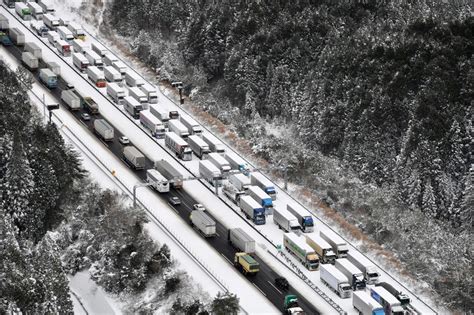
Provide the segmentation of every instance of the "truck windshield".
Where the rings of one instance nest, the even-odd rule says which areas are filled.
[[[380,275],[377,273],[370,273],[367,275],[371,278],[376,278]]]
[[[305,217],[303,220],[303,225],[309,227],[313,227],[314,225],[313,218],[311,217]]]
[[[259,264],[253,264],[249,266],[249,269],[252,270],[258,270],[259,268]]]

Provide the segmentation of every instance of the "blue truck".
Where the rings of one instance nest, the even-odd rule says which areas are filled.
[[[276,200],[276,191],[274,186],[272,182],[269,180],[262,174],[258,172],[254,172],[250,173],[251,185],[259,186],[260,188],[272,198],[272,200]]]
[[[249,186],[247,190],[247,194],[250,196],[256,201],[263,207],[264,207],[267,215],[272,215],[273,213],[273,202],[271,197],[263,191],[260,187],[256,186]]]
[[[256,225],[262,225],[266,223],[265,210],[262,206],[255,201],[252,197],[244,195],[240,197],[239,204],[240,204],[240,208],[244,213],[247,218],[247,219],[251,219],[255,224]]]
[[[314,231],[314,221],[312,216],[309,211],[304,208],[300,205],[295,203],[296,204],[287,204],[287,210],[294,215],[297,219],[299,224],[301,225],[303,232],[308,233],[310,233]]]
[[[58,83],[58,79],[56,74],[51,71],[50,69],[44,68],[42,69],[41,69],[39,73],[39,77],[42,83],[47,87],[50,89],[56,88]]]
[[[12,44],[12,42],[10,38],[5,32],[1,31],[0,32],[0,43],[4,46],[11,46]]]

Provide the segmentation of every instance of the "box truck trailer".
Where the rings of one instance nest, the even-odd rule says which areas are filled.
[[[287,210],[295,216],[298,220],[298,221],[302,228],[302,231],[306,233],[310,233],[314,231],[314,221],[312,216],[309,211],[300,205],[296,203],[291,204],[289,202],[287,205]]]
[[[147,129],[151,132],[152,136],[153,136],[159,139],[164,138],[165,134],[165,130],[166,131],[164,126],[159,119],[152,115],[150,111],[146,110],[142,110],[141,112],[140,110],[140,123]]]
[[[73,22],[69,22],[67,26],[68,28],[72,33],[74,37],[82,41],[83,41],[86,39],[86,35],[84,30],[81,25],[77,24]]]
[[[170,191],[170,185],[167,179],[159,172],[155,169],[148,169],[146,173],[147,173],[147,182],[152,184],[152,188],[161,193],[166,193]]]
[[[90,46],[86,43],[78,39],[74,39],[72,42],[72,45],[75,52],[79,53],[84,54],[86,50],[90,50]]]
[[[273,213],[273,205],[272,198],[261,189],[260,187],[250,185],[252,186],[248,186],[247,193],[249,195],[257,201],[260,205],[264,207],[267,215],[272,215]]]
[[[90,64],[88,60],[83,54],[79,53],[73,53],[73,63],[82,73],[86,72]]]
[[[224,182],[222,186],[222,190],[223,194],[227,196],[231,201],[238,205],[240,198],[243,194],[244,196],[246,192],[237,190],[237,188],[228,182]]]
[[[35,57],[39,59],[42,55],[42,51],[40,47],[35,43],[31,42],[26,42],[24,46],[24,50],[25,52],[29,52]]]
[[[111,98],[115,103],[119,105],[123,105],[125,101],[125,93],[124,89],[114,82],[110,83],[109,82],[106,86],[107,95],[111,97]]]
[[[114,67],[110,66],[105,66],[103,70],[104,71],[104,75],[106,80],[111,83],[116,83],[121,86],[122,84],[122,80],[123,80],[121,75]]]
[[[248,253],[255,253],[255,240],[252,239],[243,229],[239,228],[233,228],[228,230],[228,242],[235,248],[240,251],[242,251]]]
[[[30,8],[24,3],[22,2],[16,2],[15,5],[15,10],[16,12],[23,20],[28,21],[32,19],[32,16]]]
[[[149,109],[151,113],[155,116],[163,123],[165,127],[168,127],[168,123],[170,119],[169,116],[169,112],[165,109],[162,108],[155,105],[150,104]]]
[[[59,53],[65,57],[67,57],[71,56],[71,46],[67,41],[61,40],[59,40],[55,42],[55,46]]]
[[[181,115],[180,118],[181,123],[187,128],[190,135],[201,135],[203,130],[200,124],[195,121],[192,117],[186,115],[186,116]]]
[[[22,55],[22,62],[25,64],[28,69],[33,70],[37,69],[39,64],[38,58],[37,58],[32,54],[29,52],[23,52]]]
[[[262,174],[258,172],[253,172],[250,174],[251,184],[254,185],[258,186],[268,194],[272,199],[272,200],[276,200],[276,191],[274,186],[272,182],[269,180]]]
[[[192,151],[186,141],[183,140],[183,139],[173,132],[166,132],[165,135],[165,145],[175,153],[175,155],[184,161],[188,161],[192,160]]]
[[[191,226],[195,227],[204,237],[212,237],[217,235],[216,232],[216,222],[205,213],[207,212],[200,210],[193,210],[192,212],[191,210],[190,218]]]
[[[370,295],[370,294],[364,291],[357,291],[353,292],[352,299],[353,307],[362,315],[385,315],[383,307],[374,299]]]
[[[47,14],[43,14],[43,23],[51,30],[55,30],[60,26],[59,19],[50,13],[45,13]]]
[[[243,195],[240,198],[239,204],[240,208],[247,218],[248,219],[252,220],[255,224],[256,225],[262,225],[266,223],[265,213],[265,209],[255,201],[252,197]],[[206,161],[202,161],[200,162],[204,162]]]
[[[322,282],[326,285],[334,292],[343,299],[351,297],[351,287],[346,276],[339,271],[334,265],[328,264],[321,264],[320,267],[320,278]]]
[[[212,185],[218,187],[222,185],[222,176],[221,172],[214,164],[207,160],[202,160],[200,161],[199,162],[199,172],[201,177],[202,177],[208,182]]]
[[[195,155],[201,159],[206,158],[207,156],[210,152],[209,145],[205,142],[202,139],[202,138],[196,135],[190,135],[187,140],[188,143]]]
[[[222,142],[211,134],[209,133],[203,133],[202,136],[203,140],[208,144],[211,151],[212,152],[214,152],[224,155],[225,151],[225,147]]]
[[[232,169],[238,170],[247,176],[250,174],[250,168],[247,162],[242,158],[234,152],[230,151],[229,151],[225,153],[225,157],[226,159],[230,164]]]
[[[140,87],[140,88],[142,91],[147,96],[149,104],[157,104],[158,102],[158,95],[155,87],[147,83],[146,83],[141,86]]]
[[[167,161],[162,159],[161,160],[157,160],[154,165],[155,169],[167,179],[171,184],[174,188],[178,189],[182,188],[183,184],[183,174],[175,167]]]
[[[188,130],[180,121],[176,120],[170,120],[168,123],[168,127],[170,132],[171,131],[175,133],[182,138],[185,139],[189,136],[189,134]]]
[[[29,9],[30,9],[32,16],[37,20],[42,20],[43,14],[44,13],[42,7],[38,4],[35,2],[28,2],[27,4]]]
[[[381,286],[370,287],[370,296],[374,299],[384,308],[385,314],[398,315],[404,315],[405,313],[400,301]]]
[[[250,183],[250,179],[246,176],[243,174],[231,174],[229,177],[229,181],[232,185],[236,187],[237,190],[242,191],[246,191],[251,184]]]
[[[11,39],[14,44],[18,46],[23,46],[25,43],[25,37],[24,33],[17,28],[11,28],[9,34]]]
[[[81,102],[80,98],[76,93],[71,90],[63,90],[61,93],[61,98],[68,107],[70,110],[75,111],[79,110],[81,107]]]
[[[129,145],[130,146],[125,146],[123,149],[123,156],[128,165],[130,165],[133,169],[138,170],[144,169],[145,167],[146,159],[144,155],[137,149],[133,146]]]
[[[348,279],[351,286],[353,290],[364,290],[366,286],[364,279],[363,273],[355,266],[351,262],[345,258],[340,258],[335,261],[335,267],[345,275]]]
[[[58,83],[58,79],[57,75],[47,68],[42,68],[44,69],[40,69],[39,74],[39,78],[42,83],[47,87],[50,89],[53,89],[57,87]]]
[[[212,152],[207,155],[207,160],[211,161],[215,166],[219,168],[222,173],[223,177],[227,177],[230,170],[231,169],[229,164],[220,154],[213,152]],[[170,124],[171,126],[171,122],[170,120]]]
[[[308,270],[313,271],[319,269],[319,258],[315,252],[306,242],[305,238],[297,235],[293,233],[285,233],[283,239],[283,243],[285,248],[301,262]]]
[[[124,98],[124,109],[135,119],[139,119],[139,114],[143,109],[142,104],[140,104],[137,100],[130,96],[128,96]]]
[[[91,66],[93,65],[89,66],[88,66],[86,71],[88,77],[98,88],[102,88],[106,87],[106,82],[104,74],[97,66]]]
[[[95,119],[93,124],[94,126],[94,131],[105,141],[112,141],[114,138],[114,130],[112,126],[103,119]]]
[[[327,263],[334,264],[336,259],[336,256],[332,248],[332,246],[323,239],[316,233],[307,233],[303,235],[307,238],[306,239],[307,244],[311,246],[319,256],[321,262],[325,264]]]
[[[90,64],[90,65],[98,67],[100,69],[104,68],[103,67],[103,62],[101,57],[92,50],[88,49],[87,48],[84,52],[85,57],[87,58]]]
[[[278,229],[282,229],[286,232],[293,232],[298,233],[301,227],[300,226],[297,221],[297,220],[293,215],[283,208],[275,208],[273,212],[273,222],[280,228]]]
[[[143,85],[144,85],[145,82],[144,81],[139,75],[132,70],[130,69],[128,69],[125,74],[125,80],[126,84],[130,87],[139,87]]]
[[[358,268],[363,272],[365,280],[368,284],[374,284],[378,282],[380,275],[377,269],[373,263],[366,257],[361,253],[357,251],[349,251],[347,254],[347,259]]]
[[[332,246],[337,258],[346,258],[349,250],[347,243],[341,237],[331,230],[325,229],[327,230],[321,230],[320,232],[320,236],[324,239]]]

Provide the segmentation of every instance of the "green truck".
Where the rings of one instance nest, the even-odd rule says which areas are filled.
[[[243,252],[239,252],[235,254],[234,259],[234,266],[242,271],[244,275],[254,275],[258,273],[259,271],[259,264],[252,256],[247,253]]]
[[[299,306],[297,296],[295,295],[289,295],[285,296],[284,304],[284,308],[285,314],[290,315],[305,315],[305,313],[301,307]]]

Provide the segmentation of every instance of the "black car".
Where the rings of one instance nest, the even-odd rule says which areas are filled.
[[[277,277],[279,278],[276,278],[274,282],[275,282],[275,286],[279,288],[280,289],[284,290],[288,290],[289,286],[289,284],[286,278],[282,277]]]
[[[170,203],[175,206],[178,205],[179,205],[181,204],[181,200],[177,197],[170,197],[169,200]]]

